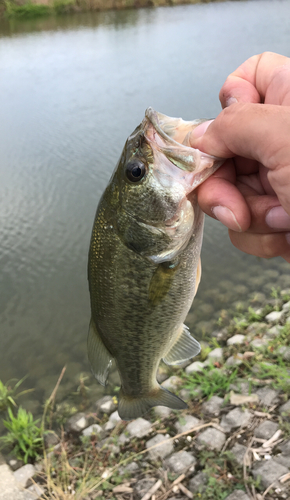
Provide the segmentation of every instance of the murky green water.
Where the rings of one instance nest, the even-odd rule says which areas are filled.
[[[28,373],[27,386],[37,388],[30,400],[30,407],[36,408],[50,393],[64,364],[68,369],[59,393],[63,397],[76,388],[79,373],[89,371],[86,353],[86,338],[90,313],[86,269],[90,234],[97,203],[114,167],[127,136],[142,119],[145,108],[150,105],[166,114],[191,119],[198,117],[213,117],[219,112],[218,91],[227,75],[249,56],[269,49],[290,56],[289,1],[267,1],[231,2],[117,12],[85,14],[29,21],[7,21],[0,24],[0,208],[1,226],[0,265],[0,379],[19,378]],[[188,322],[192,332],[206,330],[211,324],[199,323],[215,320],[220,309],[231,306],[234,301],[246,299],[253,291],[268,292],[272,285],[290,286],[289,266],[281,260],[264,261],[242,254],[230,245],[225,228],[209,218],[206,222],[204,243],[202,252],[203,272],[202,282]],[[103,393],[103,389],[95,383],[94,395]]]

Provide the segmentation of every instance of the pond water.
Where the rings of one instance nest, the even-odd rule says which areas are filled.
[[[252,54],[270,50],[290,56],[289,1],[262,1],[218,3],[100,13],[90,13],[27,21],[1,21],[0,26],[0,207],[1,227],[0,264],[0,379],[20,378],[27,374],[26,386],[37,389],[26,401],[27,407],[36,409],[50,393],[63,366],[67,363],[67,371],[60,390],[60,398],[76,389],[80,372],[89,372],[86,350],[86,339],[90,315],[87,276],[87,254],[95,210],[128,135],[142,119],[145,108],[150,105],[168,115],[189,119],[216,116],[220,110],[218,92],[227,75]],[[247,299],[252,292],[260,291],[268,295],[273,285],[290,286],[289,266],[280,259],[265,261],[241,253],[230,244],[225,227],[207,218],[202,253],[203,272],[201,285],[188,320],[192,332],[199,335],[212,326],[222,308],[232,307],[233,302]],[[92,397],[102,395],[104,390],[95,382]]]

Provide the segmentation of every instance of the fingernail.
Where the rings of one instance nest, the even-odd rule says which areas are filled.
[[[206,131],[209,126],[214,120],[208,120],[210,121],[206,121],[199,125],[191,132],[191,136],[196,139],[197,138],[201,137]]]
[[[228,107],[232,104],[237,103],[238,101],[235,97],[231,97],[227,99],[226,102],[226,107]]]
[[[224,224],[228,228],[237,232],[241,232],[242,230],[234,214],[229,208],[221,206],[217,206],[213,208],[212,207],[212,212],[216,219],[217,219]]]
[[[290,217],[287,213],[283,208],[282,206],[277,206],[270,209],[266,215],[265,220],[267,224],[270,228],[277,229],[290,229]]]

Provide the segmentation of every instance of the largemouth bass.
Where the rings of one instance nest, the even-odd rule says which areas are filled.
[[[175,409],[182,409],[188,407],[185,402],[158,384],[156,374],[161,359],[168,364],[179,364],[199,354],[200,346],[183,323],[190,308],[199,283],[201,274],[200,253],[202,242],[204,216],[198,205],[194,188],[206,179],[222,164],[221,160],[189,147],[188,134],[204,120],[187,121],[168,117],[148,107],[142,122],[128,138],[115,170],[98,206],[92,233],[89,255],[88,274],[92,315],[88,338],[88,356],[93,371],[99,383],[105,385],[110,367],[114,358],[121,380],[118,410],[120,417],[125,420],[137,418],[154,406],[162,405]]]

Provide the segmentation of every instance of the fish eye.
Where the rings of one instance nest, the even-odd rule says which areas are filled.
[[[141,160],[135,159],[131,161],[126,165],[126,175],[128,179],[132,182],[137,182],[141,180],[144,176],[146,172],[146,168],[144,163]]]

